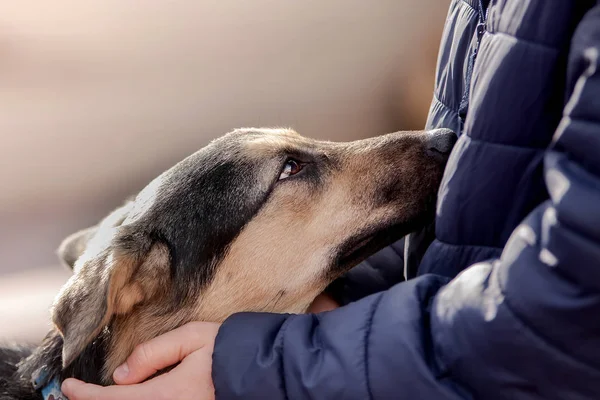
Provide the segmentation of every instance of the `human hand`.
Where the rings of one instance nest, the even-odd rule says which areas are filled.
[[[125,363],[115,370],[113,378],[118,385],[105,387],[86,383],[71,378],[64,381],[62,385],[62,391],[71,400],[113,400],[126,399],[130,400],[145,399],[171,400],[180,399],[214,399],[214,388],[212,380],[212,357],[215,339],[221,324],[204,322],[192,322],[137,346]],[[181,361],[182,362],[170,371],[145,382],[144,380],[158,371]]]
[[[340,307],[340,305],[327,293],[323,292],[316,297],[313,302],[309,307],[307,311],[309,313],[318,313],[326,311],[330,311]]]

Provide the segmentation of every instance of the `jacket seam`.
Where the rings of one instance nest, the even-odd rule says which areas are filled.
[[[459,115],[458,110],[450,106],[440,99],[436,91],[434,91],[433,96],[434,100],[443,107],[454,114],[457,119]],[[440,87],[436,88],[439,89],[439,88]]]
[[[380,295],[378,299],[374,302],[371,308],[371,314],[368,319],[367,324],[364,341],[365,367],[366,387],[368,395],[368,400],[373,400],[374,398],[373,396],[369,378],[369,353],[368,351],[369,347],[368,345],[371,332],[372,325],[375,313],[384,295]]]
[[[476,138],[472,137],[467,130],[463,130],[463,134],[467,136],[471,141],[487,144],[494,146],[503,147],[508,147],[528,151],[533,151],[544,152],[549,149],[550,143],[544,146],[531,146],[521,145],[510,143],[505,143],[488,140]]]
[[[467,6],[475,11],[479,11],[478,10],[475,6],[471,4],[466,0],[461,0],[461,3],[465,4]]]
[[[498,246],[478,245],[474,244],[458,244],[447,242],[437,237],[436,236],[435,240],[444,245],[456,247],[480,248],[484,248],[494,250],[501,250],[505,247],[503,245],[502,247]]]
[[[560,354],[572,362],[593,370],[600,372],[600,368],[576,357],[566,352],[542,335],[528,323],[526,321],[515,309],[512,304],[512,300],[509,299],[510,295],[509,296],[502,284],[501,280],[497,278],[499,287],[505,304],[506,304],[506,309],[521,326],[525,330],[532,336],[534,337],[550,349]],[[493,273],[498,274],[498,268],[495,266]]]
[[[290,324],[290,321],[296,316],[290,315],[283,324],[280,329],[281,351],[281,355],[280,360],[281,358],[280,378],[281,378],[284,400],[289,400],[289,394],[288,396],[286,381],[284,367],[284,354],[285,342],[284,338],[285,332]]]
[[[513,39],[517,40],[519,42],[536,47],[538,47],[546,51],[558,52],[560,48],[545,43],[534,41],[534,40],[518,36],[500,30],[496,30],[492,29],[487,31],[487,35],[488,34],[492,36],[496,35],[501,36],[506,36]]]
[[[403,251],[401,255],[398,249],[397,251],[393,244],[388,247],[402,260],[404,260],[404,253]],[[404,242],[402,248],[404,249]]]

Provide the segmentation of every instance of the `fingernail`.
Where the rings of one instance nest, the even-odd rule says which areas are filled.
[[[116,380],[122,380],[126,378],[128,376],[129,372],[129,368],[126,362],[122,364],[114,371],[113,378]]]

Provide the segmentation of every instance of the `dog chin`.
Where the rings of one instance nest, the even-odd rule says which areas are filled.
[[[369,231],[349,238],[340,248],[332,268],[337,272],[342,273],[352,268],[371,255],[400,239],[412,230],[406,223],[400,223]]]
[[[375,227],[347,239],[339,248],[333,263],[331,269],[334,274],[342,274],[375,253],[401,239],[408,234],[416,231],[423,227],[432,223],[435,218],[435,212],[436,196],[433,196],[425,202],[427,206],[419,215],[417,218],[412,218],[408,221],[398,222],[391,222],[386,225]]]

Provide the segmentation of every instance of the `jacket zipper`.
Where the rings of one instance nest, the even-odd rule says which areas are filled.
[[[479,0],[479,21],[476,27],[475,34],[476,32],[476,43],[472,52],[469,58],[469,63],[467,69],[467,75],[465,81],[465,88],[459,108],[459,112],[461,131],[465,121],[468,109],[470,93],[471,76],[472,76],[474,66],[478,53],[482,38],[486,30],[486,24],[490,8],[489,3],[484,13],[484,8],[482,0]]]

